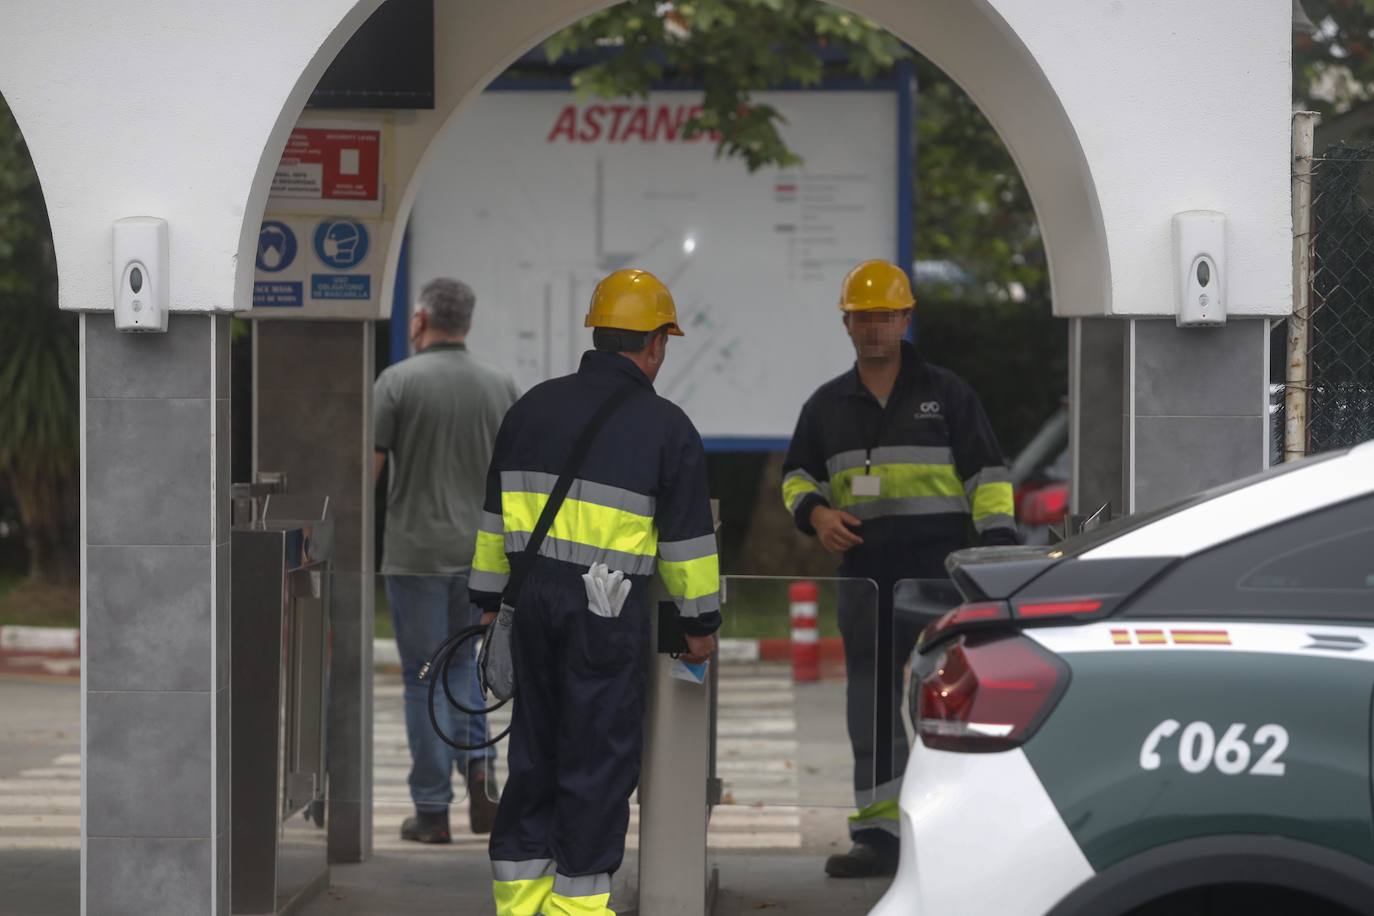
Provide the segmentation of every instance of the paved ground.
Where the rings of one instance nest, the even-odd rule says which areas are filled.
[[[722,670],[718,763],[728,802],[714,813],[708,841],[721,877],[716,916],[736,916],[763,911],[809,916],[864,913],[882,895],[886,881],[840,882],[823,877],[823,857],[847,846],[844,826],[850,803],[848,746],[844,730],[842,681],[794,686],[786,666],[730,665]],[[0,676],[0,889],[0,915],[73,916],[79,912],[79,694],[75,683]],[[333,887],[303,911],[306,916],[373,916],[377,914],[486,914],[491,912],[485,839],[466,833],[466,799],[454,806],[455,844],[447,847],[423,847],[398,840],[399,823],[411,810],[406,781],[409,763],[404,734],[399,678],[380,674],[376,683],[374,823],[377,853],[370,863],[333,868]],[[633,912],[636,838],[632,821],[629,855],[618,877],[612,904],[621,913]]]
[[[8,676],[0,681],[0,890],[0,914],[21,916],[70,916],[79,912],[79,839],[80,835],[79,692],[74,681]]]

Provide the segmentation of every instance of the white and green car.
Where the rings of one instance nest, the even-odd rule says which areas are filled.
[[[1050,547],[966,551],[951,558],[950,572],[965,602],[927,630],[913,660],[911,707],[917,734],[901,796],[902,851],[899,872],[874,916],[1088,916],[1168,916],[1374,913],[1374,443],[1280,467],[1162,510],[1129,516]]]

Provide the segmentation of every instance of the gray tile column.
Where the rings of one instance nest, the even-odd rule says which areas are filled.
[[[1123,497],[1127,511],[1150,510],[1185,496],[1262,470],[1268,462],[1268,322],[1260,319],[1234,319],[1216,328],[1178,328],[1172,319],[1126,321],[1125,357],[1125,474]]]
[[[1123,369],[1127,325],[1123,321],[1107,318],[1074,318],[1070,322],[1069,373],[1070,399],[1070,441],[1073,464],[1071,475],[1071,504],[1073,513],[1090,513],[1109,502],[1115,515],[1122,511],[1124,443],[1123,427],[1125,375]]]
[[[229,914],[231,797],[229,539],[229,318],[175,313],[165,334],[134,335],[115,332],[109,313],[81,316],[82,420],[83,813],[82,897],[85,916]]]
[[[332,664],[328,748],[330,772],[329,807],[329,857],[331,862],[359,862],[369,857],[372,849],[372,646],[375,597],[372,486],[371,394],[374,371],[375,330],[372,322],[267,320],[254,322],[254,471],[285,471],[291,493],[328,496],[335,515],[336,537],[331,596]]]

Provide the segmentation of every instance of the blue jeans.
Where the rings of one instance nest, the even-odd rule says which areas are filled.
[[[495,748],[462,752],[446,744],[435,734],[429,716],[429,682],[419,680],[419,671],[436,648],[454,633],[477,622],[478,612],[469,604],[466,574],[429,576],[386,575],[385,586],[403,671],[406,730],[412,761],[409,784],[417,811],[433,812],[446,811],[453,798],[452,773],[455,763],[466,778],[474,765],[494,760]],[[440,725],[455,742],[470,745],[488,741],[487,717],[467,715],[449,704],[439,684],[433,710]],[[449,668],[449,683],[454,696],[469,708],[480,709],[487,705],[481,693],[476,666],[476,641],[466,642]]]

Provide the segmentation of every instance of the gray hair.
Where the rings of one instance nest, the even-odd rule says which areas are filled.
[[[432,280],[423,287],[420,293],[417,308],[430,316],[430,324],[433,329],[443,334],[463,335],[469,332],[475,304],[475,293],[467,284],[456,279],[440,277]]]

